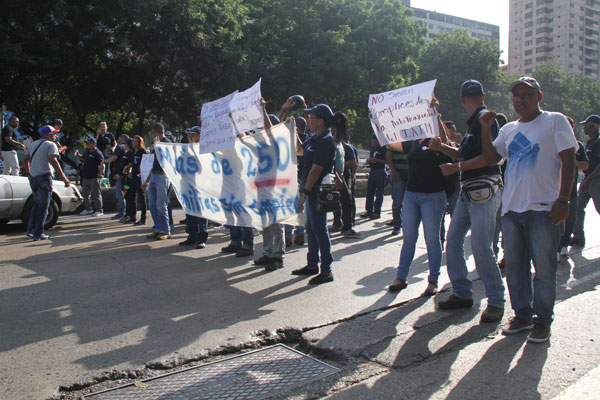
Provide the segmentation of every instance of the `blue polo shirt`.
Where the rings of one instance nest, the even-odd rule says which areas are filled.
[[[97,148],[93,151],[88,150],[90,149],[86,149],[83,155],[83,161],[82,178],[87,179],[91,179],[96,178],[104,172],[101,167],[101,163],[104,159],[104,156],[100,150]]]
[[[307,139],[303,145],[304,149],[304,166],[301,179],[302,186],[304,185],[311,169],[312,169],[313,164],[323,166],[323,168],[315,186],[315,187],[319,185],[325,175],[332,173],[335,161],[336,144],[329,130],[324,133],[319,135],[314,135]]]

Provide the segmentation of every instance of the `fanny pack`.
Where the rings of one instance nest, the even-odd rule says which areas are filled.
[[[472,204],[484,204],[490,200],[503,185],[500,175],[494,175],[490,176],[482,176],[475,178],[468,179],[463,181],[461,187],[461,191]]]

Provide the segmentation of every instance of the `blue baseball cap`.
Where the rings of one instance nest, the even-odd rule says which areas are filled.
[[[467,80],[461,85],[460,94],[461,97],[472,96],[481,96],[485,94],[482,84],[476,80]]]
[[[194,126],[190,128],[188,128],[184,131],[188,134],[201,134],[201,127],[199,126]]]
[[[61,132],[53,127],[54,126],[48,125],[46,125],[38,129],[40,136],[43,136],[52,133],[56,133]]]
[[[281,122],[277,116],[273,114],[268,114],[269,119],[272,125],[276,125],[280,123]]]
[[[86,141],[86,143],[92,143],[96,144],[97,142],[95,138],[91,137],[89,137]]]
[[[330,122],[333,118],[334,115],[331,109],[328,105],[324,104],[319,104],[314,107],[309,109],[305,109],[304,112],[307,114],[312,114],[316,116],[316,117],[320,119],[324,119],[326,122]]]
[[[596,115],[589,115],[585,120],[580,122],[580,124],[584,124],[591,123],[598,125],[600,125],[600,116]]]

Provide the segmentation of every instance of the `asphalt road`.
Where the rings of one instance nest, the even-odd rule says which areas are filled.
[[[306,246],[289,248],[283,269],[269,273],[251,263],[253,258],[241,258],[220,253],[229,236],[211,231],[207,248],[200,250],[178,247],[177,243],[185,238],[184,226],[177,224],[173,238],[164,242],[145,239],[150,227],[124,226],[106,216],[97,218],[73,216],[62,216],[48,241],[35,242],[25,239],[23,225],[10,223],[0,235],[0,399],[42,399],[57,395],[59,386],[84,385],[113,371],[115,377],[121,377],[243,349],[282,339],[273,332],[284,327],[293,333],[290,343],[343,370],[338,374],[286,394],[285,398],[381,399],[422,398],[481,399],[549,399],[561,395],[569,386],[573,390],[595,384],[600,360],[600,318],[597,312],[600,257],[599,217],[590,206],[586,223],[588,245],[560,263],[558,298],[551,342],[540,345],[525,345],[525,335],[506,337],[499,333],[500,324],[479,324],[479,314],[485,307],[481,282],[475,281],[476,303],[472,309],[455,312],[436,311],[434,303],[450,294],[445,266],[439,281],[442,292],[433,298],[419,297],[427,283],[427,260],[425,246],[421,236],[408,281],[409,287],[397,295],[384,290],[394,277],[403,236],[391,237],[385,222],[391,217],[389,196],[381,220],[357,220],[357,229],[364,235],[359,239],[344,239],[336,233],[332,238],[335,282],[315,287],[306,285],[307,279],[290,275],[291,270],[305,265]],[[256,237],[255,258],[262,254],[261,236]],[[508,304],[503,322],[513,315]],[[175,210],[175,221],[183,218],[182,210]],[[468,267],[474,269],[472,256]]]

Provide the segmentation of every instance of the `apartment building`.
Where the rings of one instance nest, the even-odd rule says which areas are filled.
[[[430,41],[437,34],[443,32],[450,32],[456,30],[464,30],[474,38],[490,40],[495,41],[499,46],[499,26],[450,15],[422,9],[416,8],[410,6],[410,0],[403,0],[404,5],[413,9],[413,15],[412,19],[416,21],[422,21],[428,29],[426,40]]]
[[[518,75],[531,73],[539,64],[550,62],[559,67],[561,71],[568,73],[579,73],[595,79],[600,79],[600,0],[510,0],[509,7],[510,16],[509,21],[509,55],[508,70],[510,74]]]

